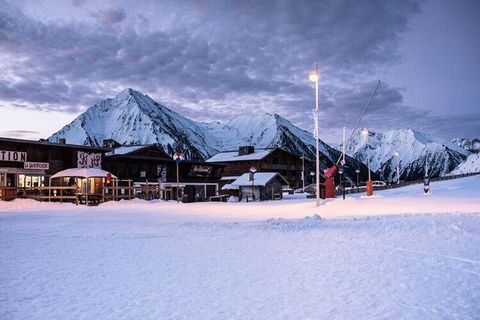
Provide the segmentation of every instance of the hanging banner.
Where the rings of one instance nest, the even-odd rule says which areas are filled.
[[[166,183],[167,179],[167,175],[165,165],[157,165],[157,172],[158,182],[161,183]]]
[[[0,161],[8,161],[21,162],[25,162],[27,157],[27,153],[25,152],[10,151],[0,150]]]
[[[99,153],[90,153],[79,151],[77,153],[77,167],[80,168],[94,168],[101,169],[101,154]]]

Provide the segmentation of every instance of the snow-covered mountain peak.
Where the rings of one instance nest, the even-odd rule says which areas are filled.
[[[357,130],[352,140],[346,145],[346,153],[365,163],[370,159],[371,168],[383,175],[385,179],[392,179],[396,173],[396,169],[398,165],[402,178],[411,179],[419,178],[424,173],[425,162],[429,163],[432,169],[432,173],[439,175],[446,174],[467,157],[470,153],[448,141],[434,136],[411,129],[393,129],[383,133],[374,132],[370,131],[368,137],[368,145],[366,136]]]

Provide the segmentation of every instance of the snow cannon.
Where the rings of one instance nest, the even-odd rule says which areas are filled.
[[[372,196],[373,194],[373,184],[372,180],[368,179],[366,184],[367,188],[367,196]]]
[[[429,191],[429,184],[430,180],[428,176],[425,176],[424,179],[424,194],[427,194]]]
[[[325,198],[335,198],[335,188],[334,177],[338,170],[338,166],[334,165],[333,166],[324,170],[324,175],[326,179],[325,182]]]

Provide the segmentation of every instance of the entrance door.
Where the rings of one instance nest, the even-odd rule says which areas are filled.
[[[6,186],[9,187],[16,187],[16,174],[8,173],[6,175]]]

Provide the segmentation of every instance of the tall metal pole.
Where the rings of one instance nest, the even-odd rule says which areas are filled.
[[[358,193],[359,187],[359,174],[360,170],[358,169],[355,170],[357,177],[357,182],[356,187]]]
[[[369,134],[367,130],[366,142],[367,154],[368,171],[368,179],[370,182],[371,178],[370,163],[369,149],[368,144],[368,136]]]
[[[316,206],[318,207],[320,204],[320,178],[319,169],[320,171],[319,164],[320,166],[319,159],[319,136],[318,113],[318,109],[319,109],[318,105],[319,101],[318,94],[318,85],[319,79],[318,66],[316,61],[315,67],[315,71],[310,73],[309,78],[311,81],[315,82],[315,106],[314,115],[315,129],[316,151]]]
[[[315,97],[316,99],[315,110],[316,124],[317,122],[316,129],[316,206],[318,207],[320,204],[320,187],[319,162],[319,135],[318,114],[318,102],[319,104],[318,97],[318,72],[317,67],[316,65],[316,70],[317,76],[315,82],[316,88]]]
[[[397,184],[401,183],[400,182],[399,166],[397,163],[397,168],[396,166],[397,172]]]
[[[305,159],[303,154],[302,157],[302,193],[305,193],[305,165],[304,161]]]
[[[176,162],[176,174],[177,182],[176,180],[177,184],[176,193],[177,203],[179,203],[179,164],[180,163]]]
[[[254,174],[256,173],[252,173],[252,202],[255,202],[255,198],[254,185]]]

